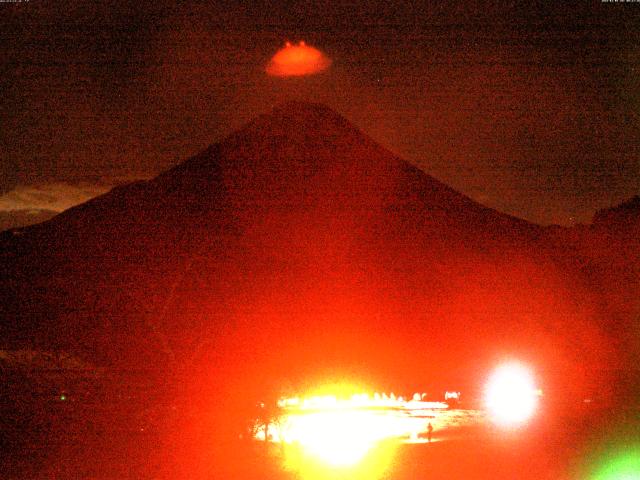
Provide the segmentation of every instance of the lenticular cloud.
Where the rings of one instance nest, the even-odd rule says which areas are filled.
[[[288,43],[272,57],[266,68],[267,74],[275,76],[295,76],[310,75],[322,72],[328,68],[332,61],[319,50],[313,47],[307,45],[302,41],[295,45]]]

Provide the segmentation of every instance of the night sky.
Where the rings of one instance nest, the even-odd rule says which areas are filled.
[[[128,180],[150,177],[191,156],[277,104],[290,99],[306,99],[326,103],[386,147],[447,184],[483,204],[539,224],[589,222],[595,210],[607,207],[640,193],[640,3],[576,2],[449,2],[425,6],[417,2],[343,2],[340,6],[323,2],[260,2],[210,5],[164,2],[32,1],[0,4],[0,226],[61,210]],[[332,64],[316,75],[291,77],[271,76],[264,71],[270,59],[288,41],[303,40],[322,51]]]

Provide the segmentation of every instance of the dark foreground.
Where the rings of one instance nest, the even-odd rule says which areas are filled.
[[[0,425],[0,459],[2,478],[13,479],[143,479],[186,478],[285,479],[301,478],[297,472],[284,470],[277,449],[259,442],[238,439],[216,412],[216,406],[212,404],[208,410],[201,405],[194,407],[174,389],[155,388],[127,390],[115,379],[110,383],[101,381],[102,391],[90,385],[76,385],[73,394],[40,388],[37,392],[18,386],[5,376]],[[456,431],[435,431],[433,444],[399,445],[388,469],[379,472],[379,479],[531,479],[606,480],[610,478],[596,475],[604,465],[614,463],[618,457],[637,454],[640,441],[640,417],[638,408],[630,405],[604,406],[577,402],[572,408],[559,409],[544,404],[536,418],[524,429],[507,432],[487,424]],[[331,478],[350,478],[334,471]]]
[[[173,452],[159,433],[111,428],[79,430],[75,427],[66,429],[59,425],[47,431],[15,432],[12,437],[3,431],[2,459],[3,478],[27,479],[80,478],[102,479],[127,478],[198,478],[279,479],[298,478],[296,473],[283,470],[280,465],[280,458],[261,443],[239,442],[221,443],[212,431],[211,442],[196,441],[190,445],[190,439],[177,439]],[[592,420],[601,424],[588,428],[572,425],[573,432],[533,432],[520,438],[514,434],[501,437],[495,432],[470,432],[466,435],[432,443],[400,446],[391,465],[379,478],[398,479],[448,479],[453,478],[486,479],[587,479],[604,462],[610,461],[615,455],[633,447],[640,435],[637,414],[633,420],[613,432],[602,418]],[[189,451],[195,445],[201,445],[202,452]]]

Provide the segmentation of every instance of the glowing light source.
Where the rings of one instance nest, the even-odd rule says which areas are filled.
[[[379,439],[375,423],[368,412],[339,411],[331,412],[320,412],[298,416],[291,424],[287,436],[296,441],[310,454],[315,456],[329,465],[337,467],[351,466],[359,463]]]
[[[499,367],[490,378],[485,393],[485,403],[490,414],[496,423],[506,426],[511,426],[523,423],[533,415],[538,403],[538,393],[531,372],[522,365],[511,363]]]
[[[430,422],[434,422],[435,410],[447,410],[448,404],[440,402],[424,402],[419,394],[414,395],[412,400],[406,400],[401,396],[381,394],[354,393],[354,387],[340,386],[322,394],[303,397],[282,398],[278,403],[283,415],[269,427],[269,440],[281,444],[286,467],[295,471],[305,480],[333,477],[339,474],[351,479],[374,479],[382,475],[398,443],[414,443],[427,441],[419,435],[427,430]],[[264,429],[257,429],[256,439],[265,440]]]
[[[591,480],[636,480],[640,479],[640,446],[627,449],[622,453],[616,455],[602,463]]]
[[[328,58],[319,50],[306,44],[302,40],[298,45],[293,45],[289,42],[273,56],[266,68],[267,74],[275,76],[298,76],[315,74],[323,71],[331,65],[331,60]]]

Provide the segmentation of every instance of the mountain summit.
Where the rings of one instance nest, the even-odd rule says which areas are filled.
[[[261,116],[209,149],[160,176],[152,184],[160,189],[178,182],[186,189],[197,189],[201,201],[205,201],[207,194],[224,195],[227,201],[236,205],[261,205],[286,204],[293,208],[331,205],[348,209],[395,206],[427,212],[428,216],[446,216],[448,222],[477,223],[486,229],[537,230],[535,226],[481,206],[419,170],[413,165],[397,157],[361,132],[343,117],[324,105],[304,102],[288,102]]]

